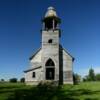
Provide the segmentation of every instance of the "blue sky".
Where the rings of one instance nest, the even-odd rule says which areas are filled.
[[[62,32],[61,43],[65,49],[71,53],[71,55],[75,57],[75,61],[73,65],[74,69],[74,73],[75,72],[83,76],[87,74],[88,70],[92,66],[95,70],[96,73],[100,73],[100,0],[0,0],[0,80],[1,78],[8,79],[14,77],[15,77],[19,78],[23,76],[23,71],[29,67],[29,58],[41,45],[41,32],[40,32],[42,25],[41,20],[43,17],[47,8],[50,6],[54,6],[59,16],[62,20],[61,27]]]

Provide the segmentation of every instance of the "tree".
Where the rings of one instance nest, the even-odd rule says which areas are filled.
[[[20,82],[24,83],[25,82],[25,78],[24,77],[20,79]]]
[[[9,79],[10,82],[15,83],[17,82],[17,78],[13,78]]]
[[[2,79],[1,78],[1,82],[4,82],[6,80]]]
[[[94,69],[90,68],[89,70],[88,79],[90,81],[95,81],[95,76]]]

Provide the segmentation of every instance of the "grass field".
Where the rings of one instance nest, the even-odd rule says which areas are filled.
[[[65,85],[57,87],[45,87],[47,86],[39,87],[27,86],[21,83],[0,83],[0,100],[100,100],[100,82],[84,82],[86,83],[81,83],[78,85]]]

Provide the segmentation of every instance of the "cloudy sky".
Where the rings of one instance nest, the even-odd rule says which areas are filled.
[[[41,45],[41,32],[40,32],[42,25],[41,20],[43,17],[48,7],[51,6],[55,7],[56,10],[58,15],[62,20],[61,27],[62,35],[61,39],[61,43],[66,50],[75,58],[75,61],[73,65],[74,69],[74,72],[79,74],[83,76],[87,74],[88,70],[92,67],[95,71],[96,73],[100,73],[100,0],[0,0],[0,80],[1,78],[8,79],[14,77],[15,77],[19,78],[23,76],[23,71],[29,67],[29,58]]]

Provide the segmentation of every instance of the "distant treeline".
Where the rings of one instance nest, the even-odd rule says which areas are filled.
[[[82,81],[84,82],[87,81],[100,81],[100,73],[96,74],[95,73],[93,68],[90,68],[88,72],[88,75],[87,75],[82,78],[81,77],[81,76],[76,73],[77,74],[73,74],[74,84],[77,84]]]
[[[11,78],[10,77],[9,82],[14,83],[20,82],[24,83],[25,82],[25,78],[24,77],[20,79],[20,80],[19,82],[17,78]],[[0,82],[5,82],[5,80],[3,79],[1,79]]]

